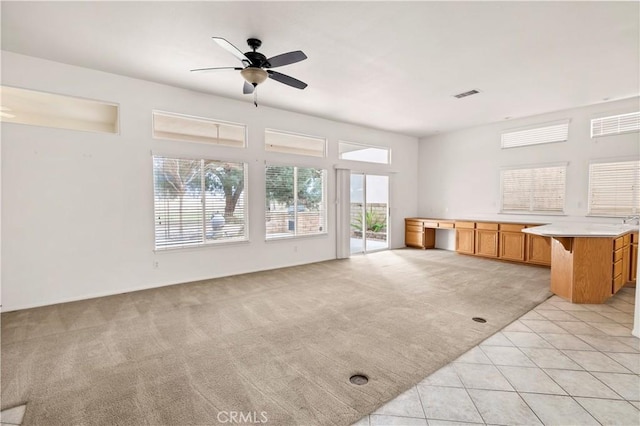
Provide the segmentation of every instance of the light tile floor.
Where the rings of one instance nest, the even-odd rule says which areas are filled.
[[[463,424],[517,425],[640,425],[640,339],[631,335],[636,290],[625,288],[603,305],[584,305],[572,304],[554,296],[396,398],[354,424],[359,426],[398,425],[406,426],[419,425],[439,426]],[[18,425],[22,423],[26,405],[1,411],[0,425]]]
[[[486,424],[495,425],[640,425],[640,339],[631,335],[636,289],[625,288],[603,305],[572,304],[554,296],[449,364],[443,367],[407,391],[358,422],[353,426]]]

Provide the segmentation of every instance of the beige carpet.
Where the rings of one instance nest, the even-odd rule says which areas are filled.
[[[549,269],[475,258],[439,250],[394,250],[332,261],[168,287],[2,314],[2,409],[28,402],[24,425],[204,425],[225,423],[229,412],[255,413],[258,421],[263,413],[272,425],[350,425],[549,297]],[[368,375],[371,381],[363,387],[350,384],[348,379],[354,372]],[[486,325],[471,321],[474,315],[488,319]]]

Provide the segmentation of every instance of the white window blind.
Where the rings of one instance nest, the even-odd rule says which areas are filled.
[[[266,169],[266,238],[270,239],[320,234],[326,234],[326,217],[327,213],[326,196],[326,171],[321,169],[290,166],[282,166],[268,165]]]
[[[273,152],[319,157],[325,157],[326,153],[326,139],[322,138],[301,135],[274,130],[268,129],[265,132],[265,150]]]
[[[247,209],[245,191],[247,169],[246,164],[213,160],[174,158],[153,156],[154,184],[155,248],[159,249],[199,245],[231,241],[247,240]]]
[[[157,111],[153,111],[153,129],[152,133],[154,138],[169,139],[192,142],[201,142],[219,145],[243,148],[246,144],[246,126],[239,124],[215,121],[207,118],[199,117],[195,117],[172,113]]]
[[[640,131],[640,112],[634,112],[632,113],[611,116],[591,120],[591,138],[611,135],[615,135]]]
[[[566,141],[568,138],[569,120],[565,120],[559,123],[550,124],[538,127],[521,130],[516,130],[502,133],[501,138],[501,145],[503,149],[532,145]]]
[[[501,211],[507,213],[563,213],[564,208],[566,173],[566,164],[557,166],[548,166],[514,169],[505,169],[501,171],[502,204]]]
[[[604,162],[591,163],[589,167],[589,215],[600,216],[624,216],[640,213],[640,160],[632,161]]]

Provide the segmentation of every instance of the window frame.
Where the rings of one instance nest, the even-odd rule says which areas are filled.
[[[0,116],[0,124],[13,124],[54,129],[93,133],[101,135],[121,136],[121,118],[120,103],[53,92],[0,84],[0,95],[3,99],[4,115]],[[90,110],[105,117],[107,109],[111,109],[115,116],[114,120],[106,120],[98,121],[79,118],[69,114],[69,103],[74,103],[74,109]],[[11,100],[20,96],[27,96],[31,98],[19,111],[13,110]],[[32,108],[36,104],[40,109],[34,116]],[[103,128],[99,128],[95,123],[101,124]],[[33,118],[25,120],[25,116]],[[55,109],[55,114],[50,112]],[[39,98],[34,101],[33,97]]]
[[[264,236],[266,242],[295,239],[320,237],[328,235],[328,215],[329,211],[328,200],[328,184],[329,172],[327,168],[320,166],[289,164],[266,161],[264,170],[265,184],[265,205],[264,214],[265,232]],[[289,234],[279,234],[275,236],[268,234],[266,226],[268,212],[266,206],[269,200],[266,188],[267,182],[267,171],[269,166],[276,167],[290,167],[296,169],[312,169],[321,170],[322,174],[322,202],[323,208],[320,212],[323,220],[321,224],[324,231],[311,234],[298,234],[297,219],[298,215],[297,200],[297,179],[294,178],[294,185],[293,194],[295,198],[293,206],[294,220],[295,225],[294,228],[295,232],[293,235]]]
[[[322,137],[287,131],[271,128],[264,128],[264,148],[265,152],[268,152],[278,154],[296,155],[299,156],[317,158],[326,158],[328,150],[328,142],[326,137]],[[320,155],[308,154],[296,152],[289,152],[277,150],[269,149],[267,148],[268,144],[267,139],[267,133],[279,134],[284,136],[299,137],[305,139],[309,139],[313,140],[322,141],[323,145],[322,154]]]
[[[565,119],[557,120],[525,126],[503,130],[500,134],[501,150],[510,149],[554,143],[560,143],[568,141],[571,119],[567,118]],[[526,143],[521,142],[509,146],[505,146],[505,135],[538,131],[562,125],[566,126],[566,137],[555,140],[535,141]]]
[[[609,213],[592,213],[592,185],[591,166],[595,164],[607,164],[631,162],[636,162],[636,167],[640,169],[640,157],[615,157],[613,158],[601,158],[593,159],[588,162],[587,175],[588,182],[587,189],[588,193],[587,196],[587,212],[586,216],[591,217],[622,218],[626,217],[630,215],[635,215],[640,213],[640,207],[638,207],[638,203],[640,203],[640,177],[638,177],[638,181],[635,182],[636,192],[633,196],[636,202],[636,206],[635,207],[636,211],[632,213],[623,213],[619,214]]]
[[[345,161],[352,161],[360,163],[386,165],[388,166],[392,164],[392,150],[390,147],[386,146],[373,145],[356,142],[353,142],[345,140],[338,140],[338,159]],[[370,148],[374,149],[383,150],[387,153],[387,158],[386,162],[369,161],[365,160],[361,160],[346,158],[342,157],[343,153],[340,152],[340,148],[342,144],[344,144],[366,148]]]
[[[561,216],[566,215],[567,189],[568,162],[556,162],[552,163],[543,163],[523,165],[509,166],[502,167],[500,170],[500,194],[500,214],[529,215],[538,215]],[[532,186],[529,196],[529,210],[524,211],[518,210],[505,210],[504,205],[504,172],[515,170],[529,170],[551,168],[560,168],[561,166],[564,170],[564,183],[563,181],[564,190],[562,196],[562,209],[559,211],[534,210],[533,198],[535,193],[535,188]]]
[[[640,111],[633,111],[629,112],[595,117],[590,120],[590,138],[593,139],[628,134],[640,132]],[[627,116],[637,116],[638,128],[623,131],[619,131],[610,133],[598,134],[594,134],[594,122],[602,121],[610,119],[618,119],[618,124],[621,117]]]
[[[248,145],[248,127],[246,124],[221,120],[211,118],[172,112],[163,110],[153,109],[151,112],[151,135],[153,139],[192,143],[225,148],[242,149],[246,149]],[[194,121],[198,121],[211,123],[219,125],[225,125],[243,128],[243,139],[242,146],[238,146],[211,141],[176,137],[157,135],[155,126],[156,120],[156,114],[180,118]],[[174,133],[172,133],[178,135],[180,134]]]
[[[197,250],[206,247],[214,247],[248,243],[250,241],[249,194],[249,163],[244,161],[220,157],[214,158],[198,155],[185,155],[163,152],[151,152],[152,180],[152,198],[153,222],[152,229],[154,237],[154,252],[158,253],[177,250]],[[156,202],[155,157],[165,158],[175,160],[197,160],[206,162],[210,161],[221,162],[235,163],[243,166],[244,183],[243,188],[243,207],[242,205],[244,237],[240,238],[207,240],[205,235],[202,243],[192,243],[158,246],[156,238],[157,226],[157,211],[155,206]],[[204,208],[204,217],[206,217],[206,202]]]

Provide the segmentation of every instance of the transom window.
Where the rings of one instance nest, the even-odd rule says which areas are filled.
[[[266,238],[271,239],[315,235],[327,233],[326,226],[327,206],[326,201],[326,170],[315,168],[310,168],[291,166],[268,165],[266,169]]]
[[[563,213],[564,209],[566,174],[566,164],[551,166],[537,166],[525,168],[513,168],[501,170],[501,211],[505,213],[523,213],[556,214]]]
[[[501,146],[503,149],[508,148],[513,148],[532,145],[566,141],[568,138],[569,120],[562,120],[562,121],[540,125],[533,127],[530,126],[526,128],[516,129],[502,133],[501,138]]]
[[[349,142],[339,141],[339,159],[384,164],[390,164],[390,149],[385,147],[372,146]]]
[[[317,157],[326,157],[326,139],[317,137],[308,136],[275,130],[267,129],[265,132],[265,150],[274,152],[301,155]]]
[[[246,185],[247,165],[242,163],[203,159],[174,158],[153,156],[154,185],[155,239],[155,248],[160,249],[200,245],[233,241],[242,241],[247,239],[247,216]]]
[[[631,113],[623,114],[593,119],[591,121],[591,136],[592,138],[604,136],[615,135],[640,131],[640,112],[635,112]]]
[[[153,111],[153,129],[152,133],[154,138],[168,139],[192,142],[200,142],[218,145],[242,148],[246,146],[246,126],[239,124],[217,121],[208,118],[200,117],[196,117],[173,113],[158,111]]]

